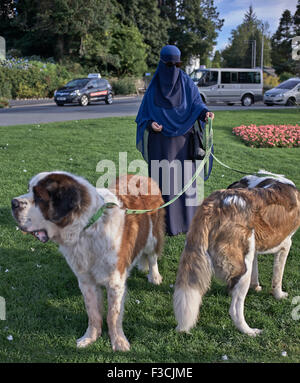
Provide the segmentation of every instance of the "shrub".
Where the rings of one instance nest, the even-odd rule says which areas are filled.
[[[9,103],[7,99],[2,97],[0,97],[0,108],[4,108],[9,106]]]
[[[78,63],[74,63],[68,62],[64,65],[54,63],[52,59],[43,61],[37,56],[25,59],[23,58],[11,58],[0,62],[0,97],[4,97],[8,99],[23,98],[44,98],[53,97],[54,91],[61,87],[74,78],[79,77],[84,77],[88,72],[93,72],[92,68],[84,68]],[[136,79],[133,77],[124,77],[120,79],[112,79],[113,90],[115,94],[131,94],[136,93]],[[96,67],[93,71],[97,71]]]
[[[272,125],[258,126],[254,125],[246,126],[241,126],[233,128],[233,133],[241,138],[243,142],[252,147],[294,147],[300,147],[300,126],[296,124],[295,126],[289,125]]]
[[[7,76],[5,71],[0,69],[0,98],[4,98],[11,99],[12,97],[12,85],[10,81],[8,81]]]
[[[34,59],[30,58],[26,59],[17,58],[13,58],[6,60],[0,62],[0,97],[5,97],[9,99],[14,98],[40,98],[53,97],[54,91],[63,85],[68,81],[77,76],[77,75],[69,71],[63,66],[58,64],[54,64],[51,60],[47,61],[39,61],[39,57],[34,57]]]
[[[277,76],[273,76],[269,75],[266,73],[264,73],[263,76],[263,81],[264,89],[267,90],[275,87],[278,86],[280,82],[278,77]]]
[[[144,44],[144,39],[137,27],[133,26],[129,26],[119,25],[119,27],[114,30],[112,37],[112,42],[109,53],[117,58],[118,66],[114,69],[116,69],[119,76],[126,75],[137,76],[141,76],[147,69],[146,61],[147,55],[146,49],[147,47],[145,43]]]
[[[295,76],[291,73],[287,72],[284,72],[280,74],[280,82],[286,81],[287,80],[292,77],[293,77]]]
[[[136,87],[135,82],[136,84],[136,79],[132,77],[123,77],[125,78],[117,79],[113,79],[112,78],[111,83],[113,90],[114,94],[118,94],[123,95],[128,94],[132,94],[136,93]]]

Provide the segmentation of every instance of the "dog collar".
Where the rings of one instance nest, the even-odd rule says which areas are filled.
[[[113,208],[114,206],[118,206],[117,204],[112,202],[108,202],[101,206],[98,210],[89,220],[87,224],[84,228],[84,230],[85,230],[94,224],[102,215],[107,208]]]

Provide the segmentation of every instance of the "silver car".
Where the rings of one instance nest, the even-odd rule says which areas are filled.
[[[294,106],[295,105],[300,104],[300,78],[296,77],[287,80],[282,83],[276,87],[272,89],[265,92],[263,100],[265,104],[270,106],[275,104],[278,105]]]

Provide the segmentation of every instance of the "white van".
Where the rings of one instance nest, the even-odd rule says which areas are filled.
[[[263,100],[263,76],[261,68],[254,69],[242,68],[200,68],[192,72],[190,76],[198,87],[200,93],[204,102],[223,102],[232,105],[240,102],[245,106],[251,106],[254,102]]]

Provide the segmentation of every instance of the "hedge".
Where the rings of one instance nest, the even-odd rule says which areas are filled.
[[[12,99],[49,98],[53,97],[54,91],[74,78],[87,76],[87,72],[80,65],[75,63],[67,65],[63,65],[55,63],[51,60],[47,61],[31,58],[27,59],[21,58],[11,58],[4,61],[0,61],[0,98]],[[121,79],[110,79],[114,94],[129,94],[136,93],[136,79],[132,77],[125,77]]]

